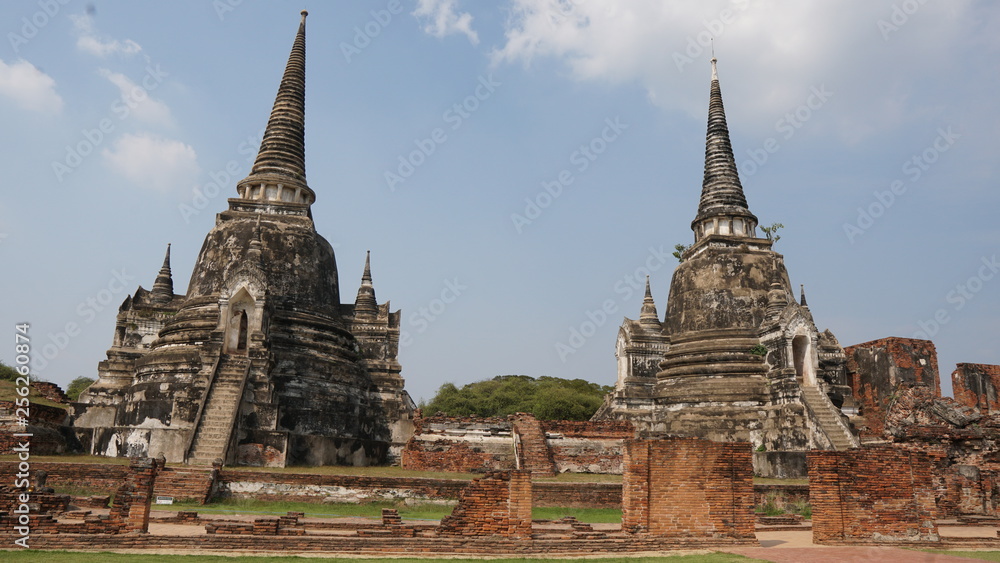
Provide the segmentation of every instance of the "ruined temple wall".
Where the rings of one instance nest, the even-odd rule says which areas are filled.
[[[436,416],[414,419],[414,434],[404,446],[401,457],[401,467],[412,470],[466,472],[505,470],[515,469],[516,463],[511,422],[505,417],[482,418],[478,417],[454,417]]]
[[[713,442],[696,438],[668,438],[657,440],[630,440],[625,443],[625,471],[623,485],[622,531],[668,537],[722,537],[755,542],[754,495],[751,449],[749,444]]]
[[[546,435],[546,443],[551,451],[557,472],[620,474],[624,471],[622,466],[624,441],[635,437],[635,427],[630,421],[607,420],[603,421],[541,421],[542,428]]]
[[[974,408],[983,414],[989,414],[1000,413],[1000,398],[997,391],[1000,387],[1000,365],[995,365],[960,363],[951,375],[954,399],[961,404]]]
[[[450,515],[443,518],[438,529],[439,536],[496,536],[529,538],[531,534],[531,510],[532,492],[531,473],[527,471],[508,471],[503,472],[493,472],[474,480],[461,492],[459,503]]]
[[[902,388],[915,385],[924,385],[932,389],[936,396],[940,396],[940,380],[935,346],[932,341],[904,338],[891,337],[845,347],[848,375],[853,394],[861,409],[866,425],[861,431],[862,438],[880,438],[885,430],[886,407]]]
[[[113,493],[129,475],[129,466],[120,464],[90,464],[31,461],[31,471],[45,471],[48,477],[47,485],[57,489],[83,489],[104,494]],[[159,470],[154,490],[155,496],[169,496],[177,500],[191,500],[203,503],[211,494],[214,480],[212,469],[197,469],[166,467]],[[5,482],[13,482],[13,477],[17,471],[17,461],[0,461],[0,474]]]
[[[935,501],[932,460],[925,454],[890,446],[883,446],[841,452],[815,451],[808,453],[810,490],[809,496],[813,511],[813,541],[817,544],[851,542],[918,542],[937,541],[939,537],[935,520],[938,516]]]
[[[512,420],[505,417],[482,418],[472,417],[439,417],[414,419],[415,433],[403,449],[401,465],[406,469],[432,471],[473,472],[511,470],[517,467]],[[545,435],[545,446],[550,452],[557,472],[622,473],[622,445],[624,440],[635,435],[634,425],[627,421],[601,421],[539,421],[540,428]]]

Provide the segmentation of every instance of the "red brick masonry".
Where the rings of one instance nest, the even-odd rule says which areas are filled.
[[[939,540],[938,530],[934,521],[937,516],[935,504],[931,459],[925,454],[889,446],[837,452],[829,451],[812,451],[807,454],[810,486],[810,500],[813,512],[813,542],[819,544],[834,544],[868,542],[926,542]]]
[[[531,471],[512,471],[510,472],[495,472],[474,480],[463,490],[458,504],[450,515],[442,518],[438,532],[439,536],[499,536],[513,538],[530,538],[532,521],[531,512]]]
[[[622,530],[664,537],[702,537],[725,538],[755,542],[754,495],[751,445],[747,443],[722,443],[693,438],[669,438],[660,440],[628,440],[625,444],[625,470],[623,486]]]

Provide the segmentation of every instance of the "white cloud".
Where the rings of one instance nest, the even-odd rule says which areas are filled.
[[[42,72],[25,60],[20,60],[9,65],[0,59],[0,94],[11,99],[20,107],[27,110],[51,114],[59,113],[63,105],[63,100],[55,91],[55,81],[49,76]]]
[[[451,34],[464,34],[474,46],[479,43],[478,33],[471,26],[473,17],[467,12],[457,13],[457,0],[419,0],[418,5],[413,15],[419,19],[430,20],[424,27],[425,32],[436,37],[441,38]]]
[[[512,0],[510,17],[506,25],[504,43],[492,51],[493,64],[531,64],[554,59],[575,79],[641,84],[655,105],[699,115],[705,111],[712,37],[727,107],[746,114],[743,124],[771,128],[777,119],[805,102],[812,87],[824,85],[836,93],[836,102],[844,104],[836,128],[845,135],[864,136],[861,130],[895,125],[924,110],[915,97],[907,103],[910,92],[927,90],[920,78],[950,72],[963,38],[980,15],[969,0],[921,4],[916,12],[904,14],[906,20],[891,31],[879,22],[902,21],[886,3],[785,2],[777,0],[708,0],[701,2],[663,2],[659,0]],[[1000,41],[992,39],[993,49],[1000,45]]]
[[[148,91],[143,87],[133,82],[127,77],[120,73],[116,73],[102,67],[98,72],[103,77],[119,88],[122,102],[126,105],[119,107],[127,107],[130,116],[148,123],[164,126],[170,126],[174,123],[169,107],[161,101],[151,98]]]
[[[140,45],[131,39],[119,40],[99,36],[94,29],[93,22],[90,16],[82,15],[70,15],[79,36],[77,42],[77,49],[101,57],[105,57],[111,54],[118,54],[127,56],[139,53],[142,49]]]
[[[179,141],[161,138],[147,133],[139,134],[124,134],[115,141],[112,149],[102,149],[102,155],[110,168],[131,182],[145,188],[161,191],[176,189],[187,190],[196,181],[199,170],[195,149]]]

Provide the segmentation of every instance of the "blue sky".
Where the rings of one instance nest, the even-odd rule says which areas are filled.
[[[443,382],[465,383],[502,374],[552,375],[611,384],[615,381],[614,339],[623,316],[637,318],[647,271],[661,316],[665,309],[676,243],[689,243],[701,185],[710,73],[709,37],[713,37],[729,125],[749,205],[763,224],[784,223],[776,250],[784,254],[793,285],[804,284],[817,325],[834,331],[843,346],[888,336],[931,336],[937,346],[946,390],[955,362],[1000,363],[997,157],[1000,7],[991,2],[918,0],[853,2],[513,0],[493,3],[452,0],[345,2],[91,2],[36,0],[0,4],[0,119],[7,134],[0,136],[0,248],[3,327],[30,321],[37,375],[62,384],[81,374],[92,377],[111,342],[117,306],[140,284],[150,289],[168,243],[172,243],[175,290],[183,292],[202,241],[252,162],[303,8],[307,8],[307,169],[316,226],[338,253],[342,301],[353,302],[369,248],[377,298],[403,310],[402,371],[413,398],[429,398]],[[0,358],[13,363],[13,337]]]

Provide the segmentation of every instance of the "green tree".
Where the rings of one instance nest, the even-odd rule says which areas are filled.
[[[689,249],[691,245],[686,245],[678,243],[674,245],[675,251],[671,254],[676,258],[677,258],[679,262],[683,262],[683,254]]]
[[[95,381],[94,379],[82,376],[80,376],[71,381],[66,390],[66,395],[73,401],[77,401],[81,393]]]
[[[545,376],[537,378],[521,375],[505,375],[468,384],[460,388],[451,383],[442,385],[433,399],[422,406],[424,413],[430,415],[441,412],[451,416],[504,416],[518,412],[529,412],[544,420],[588,420],[602,404],[604,395],[613,388],[578,379],[571,380]]]
[[[19,375],[17,371],[12,367],[7,365],[0,360],[0,380],[15,381]]]
[[[781,237],[777,233],[780,229],[784,228],[784,225],[780,223],[774,223],[768,227],[761,227],[761,229],[765,234],[766,238],[774,243],[776,243]]]

